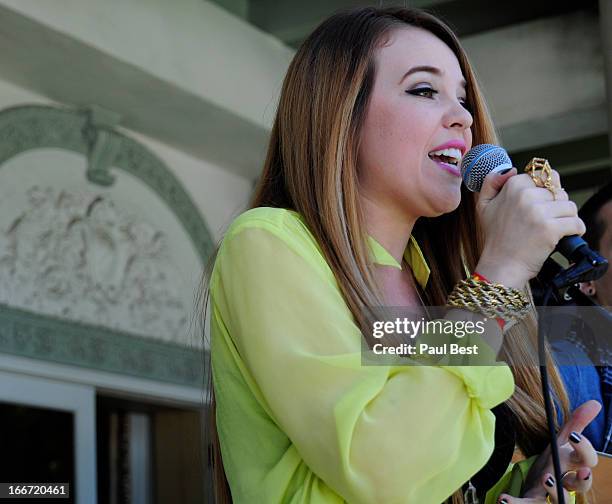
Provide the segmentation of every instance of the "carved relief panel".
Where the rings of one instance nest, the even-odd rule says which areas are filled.
[[[136,374],[156,376],[172,381],[194,382],[198,380],[201,355],[185,353],[188,348],[202,348],[200,337],[189,329],[194,307],[194,295],[203,265],[213,246],[204,221],[180,183],[155,155],[133,140],[115,131],[106,116],[98,110],[78,111],[42,106],[24,106],[0,112],[0,306],[5,322],[0,319],[0,350],[28,355],[37,353],[39,345],[22,343],[24,333],[47,340],[48,354],[52,353],[65,332],[74,343],[75,328],[82,334],[80,355],[68,350],[56,351],[56,360],[131,373],[132,369],[122,369],[126,362],[144,363]],[[114,350],[103,355],[94,350],[101,345]],[[66,331],[60,331],[67,323],[75,323]]]

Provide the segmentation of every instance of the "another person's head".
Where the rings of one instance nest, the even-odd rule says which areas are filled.
[[[603,256],[610,261],[612,260],[612,181],[599,190],[584,203],[579,211],[579,215],[586,225],[586,232],[583,237],[592,249],[596,250]],[[583,293],[591,297],[599,304],[612,310],[612,267],[600,279],[580,284],[580,288]]]

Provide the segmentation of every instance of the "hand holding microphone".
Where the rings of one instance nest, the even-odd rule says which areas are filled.
[[[555,249],[562,238],[573,235],[577,238],[585,232],[585,225],[578,216],[576,204],[568,200],[568,194],[560,188],[560,178],[556,171],[552,170],[552,182],[556,188],[556,196],[548,189],[536,186],[530,175],[517,173],[506,153],[501,147],[484,144],[474,147],[462,160],[462,172],[465,183],[472,191],[481,191],[477,203],[477,210],[485,237],[483,252],[476,270],[491,280],[521,290],[529,280],[537,275],[546,259]]]
[[[492,278],[484,271],[500,276],[498,282],[518,288],[523,288],[528,281],[537,275],[546,259],[554,250],[558,243],[564,236],[581,235],[586,231],[583,221],[578,217],[576,204],[569,200],[566,191],[559,191],[555,201],[547,189],[535,186],[529,175],[516,173],[516,168],[503,175],[495,173],[487,175],[477,204],[477,209],[485,236],[484,248],[477,270],[487,277]],[[558,183],[558,174],[553,171],[554,183]]]

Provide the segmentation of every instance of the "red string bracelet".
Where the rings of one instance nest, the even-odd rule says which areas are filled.
[[[474,271],[471,277],[475,280],[486,283],[492,283],[489,279],[479,273],[475,271]],[[498,317],[496,320],[501,330],[503,331],[505,325],[505,321],[503,318]]]
[[[474,273],[473,271],[472,278],[474,278],[476,280],[481,281],[487,283],[491,283],[491,281],[483,275],[475,271]]]

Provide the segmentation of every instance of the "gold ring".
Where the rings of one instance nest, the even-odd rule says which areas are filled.
[[[546,503],[548,504],[552,504],[552,501],[549,494],[547,492],[546,497]]]
[[[562,473],[561,477],[562,481],[565,477],[567,475],[571,473],[577,474],[576,473],[578,472],[574,470],[569,470]]]
[[[548,161],[543,158],[532,158],[530,162],[525,167],[524,171],[528,173],[537,187],[546,188],[553,196],[553,200],[556,200],[556,190],[552,180],[552,169]],[[537,170],[539,173],[535,174]]]

